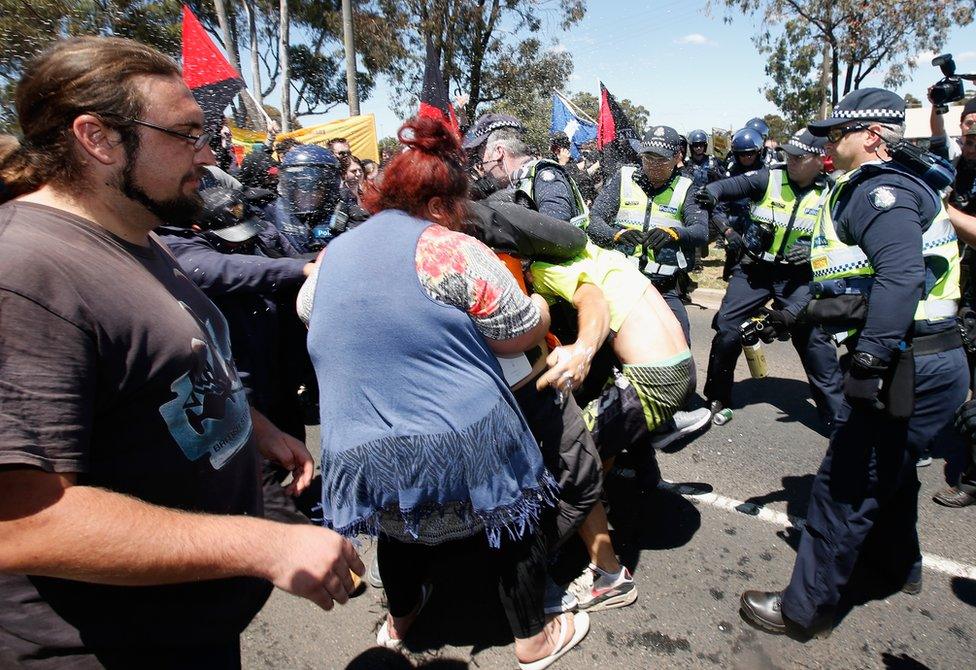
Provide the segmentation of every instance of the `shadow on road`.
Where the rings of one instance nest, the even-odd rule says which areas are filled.
[[[807,474],[800,476],[786,476],[781,479],[782,489],[760,496],[749,497],[740,511],[746,514],[756,515],[759,509],[773,502],[787,502],[786,514],[792,518],[805,516],[814,479],[814,474]],[[755,510],[750,507],[744,505],[754,506]]]
[[[469,667],[468,663],[455,659],[440,659],[426,660],[416,664],[411,663],[406,657],[392,650],[381,648],[372,648],[358,655],[346,666],[346,670],[412,670],[416,668],[427,670],[464,670]]]
[[[743,399],[748,398],[748,404],[767,403],[779,409],[784,415],[776,419],[777,422],[786,423],[797,422],[827,438],[828,433],[816,409],[809,401],[811,397],[807,381],[770,377],[761,379],[748,378],[737,383],[732,408],[741,409]]]
[[[976,607],[976,580],[962,577],[954,577],[951,581],[951,587],[953,592],[959,600],[971,606]]]
[[[882,661],[886,670],[930,670],[928,666],[918,661],[907,654],[903,653],[897,656],[891,653],[886,652],[882,654]]]

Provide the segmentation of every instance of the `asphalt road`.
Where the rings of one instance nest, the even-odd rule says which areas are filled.
[[[790,576],[798,536],[786,517],[802,522],[812,480],[826,446],[799,362],[789,343],[775,343],[767,348],[771,377],[752,381],[740,359],[733,421],[658,455],[663,476],[676,485],[649,493],[640,493],[625,464],[607,482],[615,547],[634,574],[641,596],[632,607],[593,614],[590,635],[554,668],[735,668],[739,669],[810,668],[945,670],[976,668],[976,509],[948,510],[931,503],[931,495],[944,484],[941,459],[921,470],[920,533],[928,561],[922,595],[863,593],[828,639],[804,642],[765,635],[743,622],[736,611],[742,590],[781,588]],[[407,658],[374,647],[375,632],[383,618],[382,592],[371,588],[345,606],[326,613],[307,602],[277,591],[242,637],[245,668],[514,668],[512,639],[491,586],[485,583],[475,562],[438,567],[432,600],[413,629]],[[691,307],[693,348],[703,384],[713,311]],[[745,512],[735,510],[735,501],[751,502]],[[366,562],[372,549],[367,543],[363,550]]]

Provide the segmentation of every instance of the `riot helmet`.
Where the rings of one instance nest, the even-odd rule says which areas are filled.
[[[708,135],[705,131],[700,129],[697,129],[690,132],[688,136],[688,141],[690,145],[699,144],[707,144],[709,140]]]
[[[760,152],[764,145],[764,141],[762,135],[757,131],[751,128],[742,128],[733,135],[731,143],[731,151],[734,153],[745,153],[755,151]]]
[[[759,133],[764,141],[768,138],[770,130],[768,124],[761,118],[755,117],[746,122],[744,127],[752,129]]]
[[[341,182],[339,162],[331,151],[316,145],[303,145],[293,149],[286,154],[279,168],[279,192],[288,211],[304,218],[322,218],[330,215],[338,200]]]

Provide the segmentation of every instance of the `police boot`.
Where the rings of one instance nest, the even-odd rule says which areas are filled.
[[[740,613],[747,622],[768,633],[805,638],[827,638],[832,631],[832,616],[821,617],[811,628],[807,629],[788,619],[782,612],[782,592],[766,592],[751,590],[743,593],[740,599]]]

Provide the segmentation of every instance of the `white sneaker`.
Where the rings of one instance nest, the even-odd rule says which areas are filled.
[[[660,450],[677,440],[687,436],[703,428],[707,428],[712,418],[712,413],[707,407],[692,411],[677,411],[663,428],[667,427],[667,432],[652,434],[651,444],[654,449]]]
[[[591,563],[586,570],[575,580],[569,585],[568,590],[579,600],[579,609],[587,611],[597,611],[628,606],[637,600],[638,593],[635,584],[628,570],[624,567],[616,574],[606,573]]]
[[[544,609],[546,614],[556,614],[574,611],[578,606],[578,601],[575,595],[555,583],[552,579],[547,577],[544,599]]]

